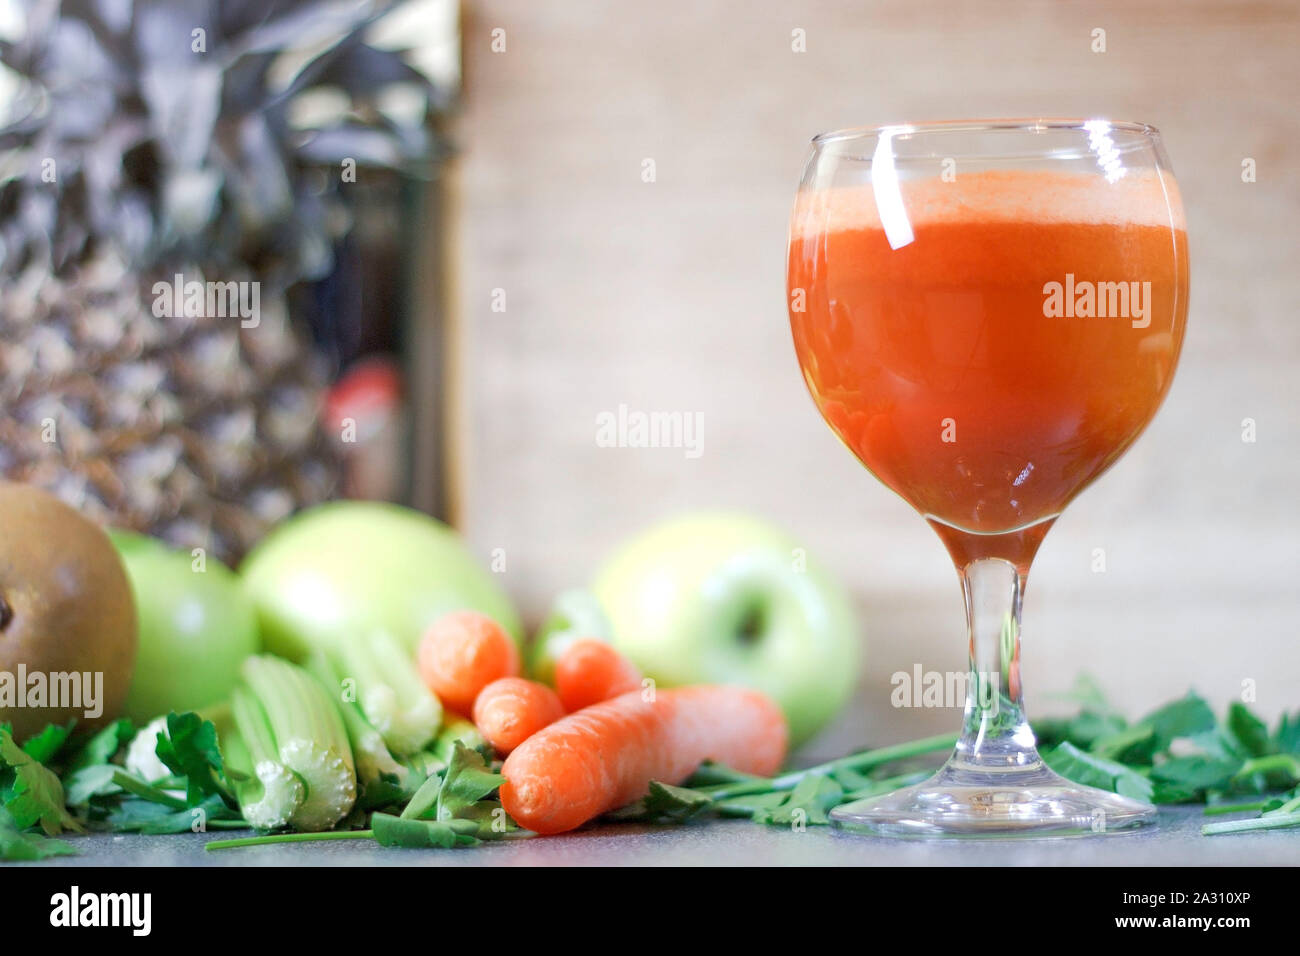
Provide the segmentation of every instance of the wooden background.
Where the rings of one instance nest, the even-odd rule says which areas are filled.
[[[899,670],[965,668],[959,586],[940,542],[908,508],[863,471],[821,422],[797,374],[784,308],[784,248],[788,211],[810,136],[826,129],[891,121],[972,116],[1097,116],[1153,122],[1163,130],[1188,210],[1192,267],[1190,326],[1179,374],[1162,412],[1132,452],[1067,511],[1042,548],[1025,602],[1025,670],[1031,714],[1060,709],[1049,697],[1087,670],[1125,707],[1136,713],[1194,686],[1220,707],[1253,679],[1263,712],[1300,707],[1298,551],[1300,294],[1300,123],[1300,5],[1290,2],[915,2],[515,2],[480,0],[465,8],[466,107],[457,129],[463,153],[456,179],[454,472],[458,520],[481,556],[504,548],[506,585],[534,621],[557,589],[584,581],[616,542],[664,516],[691,508],[745,508],[783,525],[852,587],[861,607],[865,668],[859,702],[818,745],[826,750],[956,728],[956,712],[891,709],[889,676]],[[619,408],[703,414],[703,455],[689,461],[680,450],[598,448],[596,415]],[[1241,182],[1242,158],[1257,160],[1258,182]],[[1242,419],[1257,421],[1257,442],[1242,442]],[[1096,547],[1106,549],[1107,573],[1090,571]],[[1092,30],[1106,30],[1106,53],[1092,53]],[[792,30],[805,30],[806,53],[791,51]],[[489,49],[495,28],[505,30],[505,52]],[[505,290],[505,312],[492,310],[494,290]],[[657,181],[641,181],[649,157]]]

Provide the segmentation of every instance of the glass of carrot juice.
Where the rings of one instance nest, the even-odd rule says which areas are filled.
[[[1043,764],[1023,708],[1020,663],[1021,600],[1034,553],[1065,506],[1127,451],[1156,413],[1170,387],[1182,343],[1188,297],[1187,239],[1179,191],[1157,130],[1146,124],[1093,120],[1001,120],[893,125],[831,132],[814,138],[792,214],[787,273],[791,330],[804,381],[828,425],[869,471],[918,511],[938,534],[957,568],[965,595],[970,653],[963,729],[953,754],[934,778],[915,786],[841,807],[831,815],[840,827],[893,836],[1079,835],[1125,831],[1153,821],[1155,808],[1139,799],[1072,783]]]

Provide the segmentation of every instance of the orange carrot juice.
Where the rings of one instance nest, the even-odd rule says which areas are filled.
[[[1115,182],[1084,174],[994,171],[897,182],[907,222],[883,222],[872,186],[844,187],[800,195],[792,222],[788,267],[792,332],[806,386],[839,437],[876,476],[931,520],[956,558],[982,557],[984,536],[1001,539],[986,550],[1027,565],[1043,534],[1068,501],[1117,459],[1153,417],[1169,387],[1184,332],[1188,276],[1185,226],[1170,220],[1166,195],[1177,190],[1170,175],[1129,171]]]

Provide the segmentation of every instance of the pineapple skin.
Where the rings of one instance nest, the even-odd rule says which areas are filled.
[[[1,276],[0,319],[0,476],[41,486],[101,524],[147,533],[183,549],[200,549],[233,564],[275,523],[297,510],[331,498],[336,490],[337,470],[330,444],[319,428],[327,374],[290,322],[285,296],[261,283],[257,326],[244,328],[239,317],[155,315],[154,282],[205,280],[195,266],[159,267],[141,276],[110,249],[99,249],[81,262],[54,273],[37,259],[19,274]],[[254,276],[223,273],[219,280],[251,281]]]

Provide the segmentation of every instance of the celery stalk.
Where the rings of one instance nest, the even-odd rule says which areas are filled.
[[[239,739],[247,747],[258,788],[240,796],[246,818],[259,829],[288,825],[303,831],[327,830],[350,811],[356,797],[355,765],[343,720],[324,689],[303,669],[267,654],[247,658],[241,670],[245,685],[232,695],[232,706]]]
[[[287,826],[294,811],[304,802],[306,794],[304,783],[283,764],[265,712],[260,703],[243,686],[232,690],[231,705],[238,732],[225,736],[222,743],[223,754],[231,768],[247,773],[247,780],[235,786],[244,817],[255,829],[268,830]]]
[[[378,731],[392,752],[404,756],[423,750],[434,738],[442,719],[441,703],[419,680],[411,655],[387,632],[377,631],[356,640],[345,642],[336,648],[332,662],[336,675],[355,682],[356,700],[370,725]]]
[[[358,779],[363,785],[373,782],[385,774],[395,776],[403,786],[410,775],[410,770],[396,760],[379,731],[373,727],[354,700],[346,698],[342,692],[342,681],[328,658],[324,654],[314,653],[306,663],[307,669],[320,683],[334,702],[343,720],[353,752]]]

